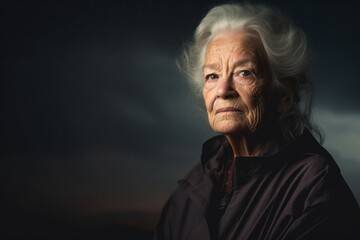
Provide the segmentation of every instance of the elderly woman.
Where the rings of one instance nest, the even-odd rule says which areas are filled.
[[[310,121],[310,101],[301,102],[308,94],[300,93],[309,83],[305,76],[307,61],[307,45],[304,33],[279,12],[264,6],[232,4],[215,7],[206,15],[196,30],[194,40],[184,52],[180,65],[203,95],[209,122],[212,129],[220,134],[204,143],[201,162],[192,169],[185,179],[179,181],[179,187],[170,198],[163,210],[155,235],[155,239],[191,239],[195,240],[222,239],[360,239],[360,211],[359,206],[343,178],[334,160],[312,135],[318,133]]]

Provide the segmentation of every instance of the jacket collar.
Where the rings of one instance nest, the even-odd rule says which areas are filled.
[[[228,160],[233,158],[233,152],[230,144],[225,136],[220,135],[212,138],[205,142],[202,149],[201,162],[194,167],[186,177],[178,182],[181,188],[186,192],[190,199],[200,207],[206,216],[213,203],[210,201],[217,198],[213,197],[220,191],[222,182],[221,179]],[[281,146],[277,145],[278,152],[270,151],[271,155],[265,155],[257,157],[242,157],[236,158],[236,172],[248,177],[259,172],[263,169],[269,167],[277,161],[285,159],[284,156],[289,156],[300,153],[320,152],[324,154],[328,154],[326,150],[321,147],[309,131],[306,130],[302,135],[291,141]]]
[[[225,136],[220,135],[212,138],[205,142],[202,149],[201,162],[194,167],[186,177],[178,182],[180,187],[187,193],[188,197],[200,207],[206,217],[208,213],[213,203],[212,200],[216,199],[215,195],[217,195],[221,188],[220,179],[227,161],[232,158],[233,154],[231,147]]]

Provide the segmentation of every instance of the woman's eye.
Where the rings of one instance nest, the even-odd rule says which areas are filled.
[[[248,77],[253,75],[251,71],[247,70],[243,70],[239,72],[238,75],[242,77]]]
[[[205,76],[205,80],[216,80],[218,77],[218,75],[214,74],[209,74]]]

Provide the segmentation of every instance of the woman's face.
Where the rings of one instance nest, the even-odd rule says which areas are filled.
[[[206,51],[203,72],[204,70],[204,80],[203,95],[210,125],[214,131],[226,135],[251,133],[258,129],[262,121],[265,110],[264,93],[264,89],[267,81],[264,77],[264,70],[262,66],[260,50],[256,41],[250,36],[238,31],[226,31],[215,36],[208,45]]]

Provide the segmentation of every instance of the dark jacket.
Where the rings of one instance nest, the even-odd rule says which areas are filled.
[[[327,151],[319,145],[310,133],[306,133],[289,143],[274,154],[261,157],[238,157],[235,162],[234,189],[225,211],[219,213],[219,202],[224,196],[220,194],[223,183],[223,174],[227,162],[232,156],[232,151],[230,145],[224,136],[218,136],[207,141],[203,147],[202,161],[191,170],[187,177],[179,182],[179,186],[169,199],[164,208],[153,239],[160,240],[200,240],[277,239],[360,239],[360,207],[344,180],[336,163]]]

